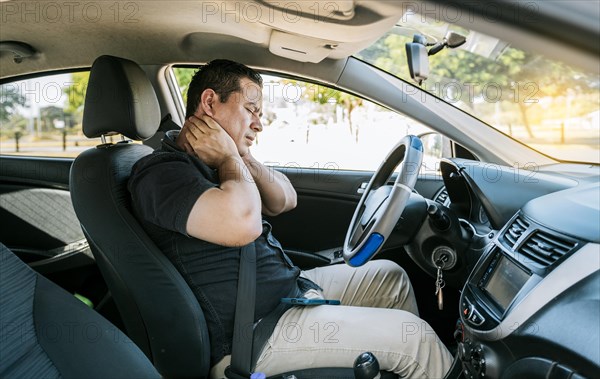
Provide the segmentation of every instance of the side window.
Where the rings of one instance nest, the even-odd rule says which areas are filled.
[[[274,166],[340,170],[376,170],[386,155],[401,138],[408,134],[418,135],[432,130],[407,117],[355,96],[320,85],[263,74],[263,131],[259,135],[251,152],[256,158],[266,164]],[[175,68],[174,72],[182,92],[185,96],[193,68]],[[427,171],[431,171],[429,163],[424,161]]]
[[[0,154],[60,157],[74,157],[82,151],[100,143],[100,139],[87,139],[82,132],[82,123],[85,94],[89,77],[89,71],[75,72],[43,76],[6,83],[0,86]]]

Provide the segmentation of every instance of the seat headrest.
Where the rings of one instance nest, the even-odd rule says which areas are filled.
[[[144,140],[153,136],[156,132],[160,123],[160,110],[156,94],[149,80],[143,70],[134,62],[126,59],[105,55],[96,59],[92,66],[85,101],[83,120],[83,132],[89,138],[93,138],[108,134],[120,133],[134,140]]]

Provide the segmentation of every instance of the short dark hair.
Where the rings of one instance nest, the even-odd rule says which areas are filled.
[[[241,90],[240,81],[243,78],[247,78],[262,87],[262,78],[258,72],[242,64],[232,61],[224,59],[216,59],[203,66],[199,67],[198,71],[194,75],[188,88],[186,112],[186,119],[194,114],[200,102],[201,95],[205,90],[209,88],[215,91],[219,96],[221,102],[226,102],[231,94]]]

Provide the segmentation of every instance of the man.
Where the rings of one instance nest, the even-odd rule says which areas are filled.
[[[228,363],[232,343],[240,247],[255,241],[257,258],[256,321],[262,320],[277,309],[281,298],[299,296],[342,300],[342,306],[317,306],[295,307],[285,310],[260,353],[255,369],[270,375],[293,370],[314,367],[351,367],[355,358],[365,350],[376,354],[382,369],[410,377],[442,377],[451,366],[452,357],[429,326],[417,316],[418,311],[408,277],[400,267],[390,261],[374,261],[358,269],[337,265],[303,272],[291,262],[271,232],[271,226],[263,220],[261,214],[274,216],[296,207],[296,191],[284,175],[265,166],[252,157],[250,148],[262,127],[262,80],[259,74],[244,65],[225,60],[216,60],[199,69],[189,86],[186,120],[181,132],[169,132],[159,150],[135,164],[129,184],[134,211],[151,237],[176,266],[192,289],[204,311],[210,335],[213,374],[221,372]]]

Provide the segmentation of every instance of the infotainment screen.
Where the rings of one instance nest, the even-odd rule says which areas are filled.
[[[502,255],[497,263],[495,268],[489,279],[484,286],[485,291],[489,293],[493,300],[501,306],[504,311],[506,309],[517,294],[530,277],[530,274],[524,271],[506,257]]]

